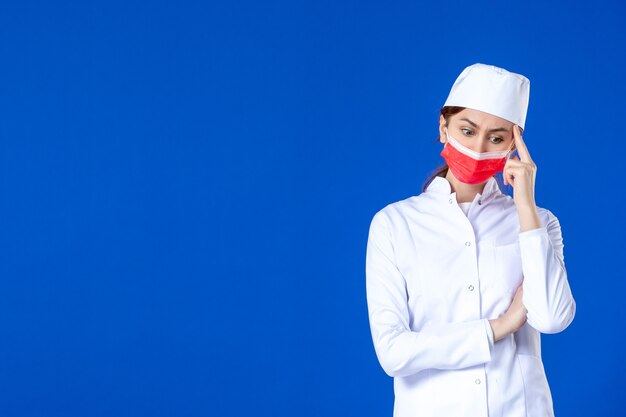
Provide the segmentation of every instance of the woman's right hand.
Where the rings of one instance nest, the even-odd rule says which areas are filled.
[[[523,285],[520,284],[509,307],[504,315],[494,320],[489,320],[494,334],[495,341],[497,341],[516,331],[523,326],[526,321],[528,312],[522,303],[523,289]]]

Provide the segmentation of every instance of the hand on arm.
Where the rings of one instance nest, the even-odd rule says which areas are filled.
[[[494,336],[494,341],[498,341],[521,328],[526,323],[526,318],[527,310],[522,303],[523,291],[523,287],[521,284],[517,290],[513,299],[506,313],[497,319],[489,320]]]

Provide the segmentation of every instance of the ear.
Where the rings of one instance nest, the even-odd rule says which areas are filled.
[[[446,134],[444,129],[446,126],[446,122],[444,117],[442,116],[444,115],[440,115],[439,126],[439,131],[440,137],[439,139],[441,143],[446,143],[447,139],[446,138]]]

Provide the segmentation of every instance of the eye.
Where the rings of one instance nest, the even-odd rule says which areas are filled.
[[[503,142],[503,139],[499,137],[495,136],[490,138],[491,142],[495,144],[499,144],[499,143]]]
[[[471,135],[471,130],[466,128],[462,128],[460,129],[466,136],[469,135],[465,132],[470,132]]]

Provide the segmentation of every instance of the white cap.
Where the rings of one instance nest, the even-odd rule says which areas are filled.
[[[477,63],[465,68],[456,80],[444,105],[445,106],[461,106],[489,113],[507,120],[524,128],[528,108],[530,83],[529,79],[520,74],[514,73],[492,65]]]

